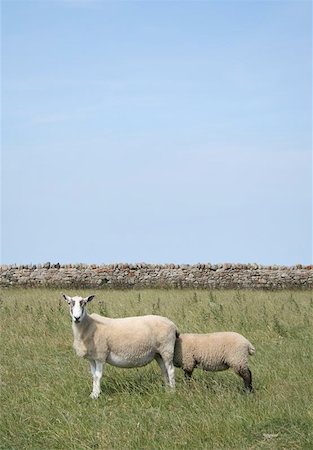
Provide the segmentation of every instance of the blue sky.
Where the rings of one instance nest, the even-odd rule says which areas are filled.
[[[76,263],[148,262],[152,263],[253,262],[264,264],[312,264],[312,8],[311,1],[171,1],[23,0],[2,0],[2,156],[1,263],[18,264],[47,262]]]

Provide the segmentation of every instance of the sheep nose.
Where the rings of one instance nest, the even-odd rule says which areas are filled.
[[[79,322],[80,318],[81,317],[74,317],[76,316],[73,317],[75,322]]]

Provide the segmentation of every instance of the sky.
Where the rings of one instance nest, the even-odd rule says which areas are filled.
[[[1,264],[78,263],[108,264],[117,262],[176,263],[249,263],[291,265],[312,263],[312,1],[264,0],[186,1],[25,0],[1,0],[2,37],[1,108]]]

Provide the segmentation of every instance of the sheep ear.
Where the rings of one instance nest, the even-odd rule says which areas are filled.
[[[68,304],[70,304],[72,299],[67,295],[63,293],[63,295],[62,293],[63,297]]]
[[[84,299],[85,303],[87,303],[91,301],[92,301],[95,296],[96,295],[91,295],[85,298]]]

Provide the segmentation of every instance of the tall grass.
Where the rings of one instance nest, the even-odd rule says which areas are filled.
[[[233,330],[242,333],[256,346],[257,354],[249,359],[254,380],[255,394],[245,395],[242,389],[242,380],[230,371],[215,373],[194,372],[193,380],[188,385],[184,381],[182,371],[176,369],[177,388],[175,394],[165,391],[159,369],[155,362],[141,369],[122,369],[106,366],[102,384],[102,394],[96,402],[88,398],[92,386],[88,363],[75,355],[72,346],[72,333],[68,307],[57,290],[31,289],[26,290],[8,289],[0,292],[1,336],[1,403],[0,448],[5,449],[211,449],[313,449],[313,376],[313,353],[312,348],[313,302],[311,292],[276,292],[161,290],[125,291],[96,291],[96,299],[89,305],[89,312],[96,312],[113,317],[154,313],[164,315],[173,320],[182,332],[208,332],[216,330]],[[92,292],[80,291],[81,296]]]

